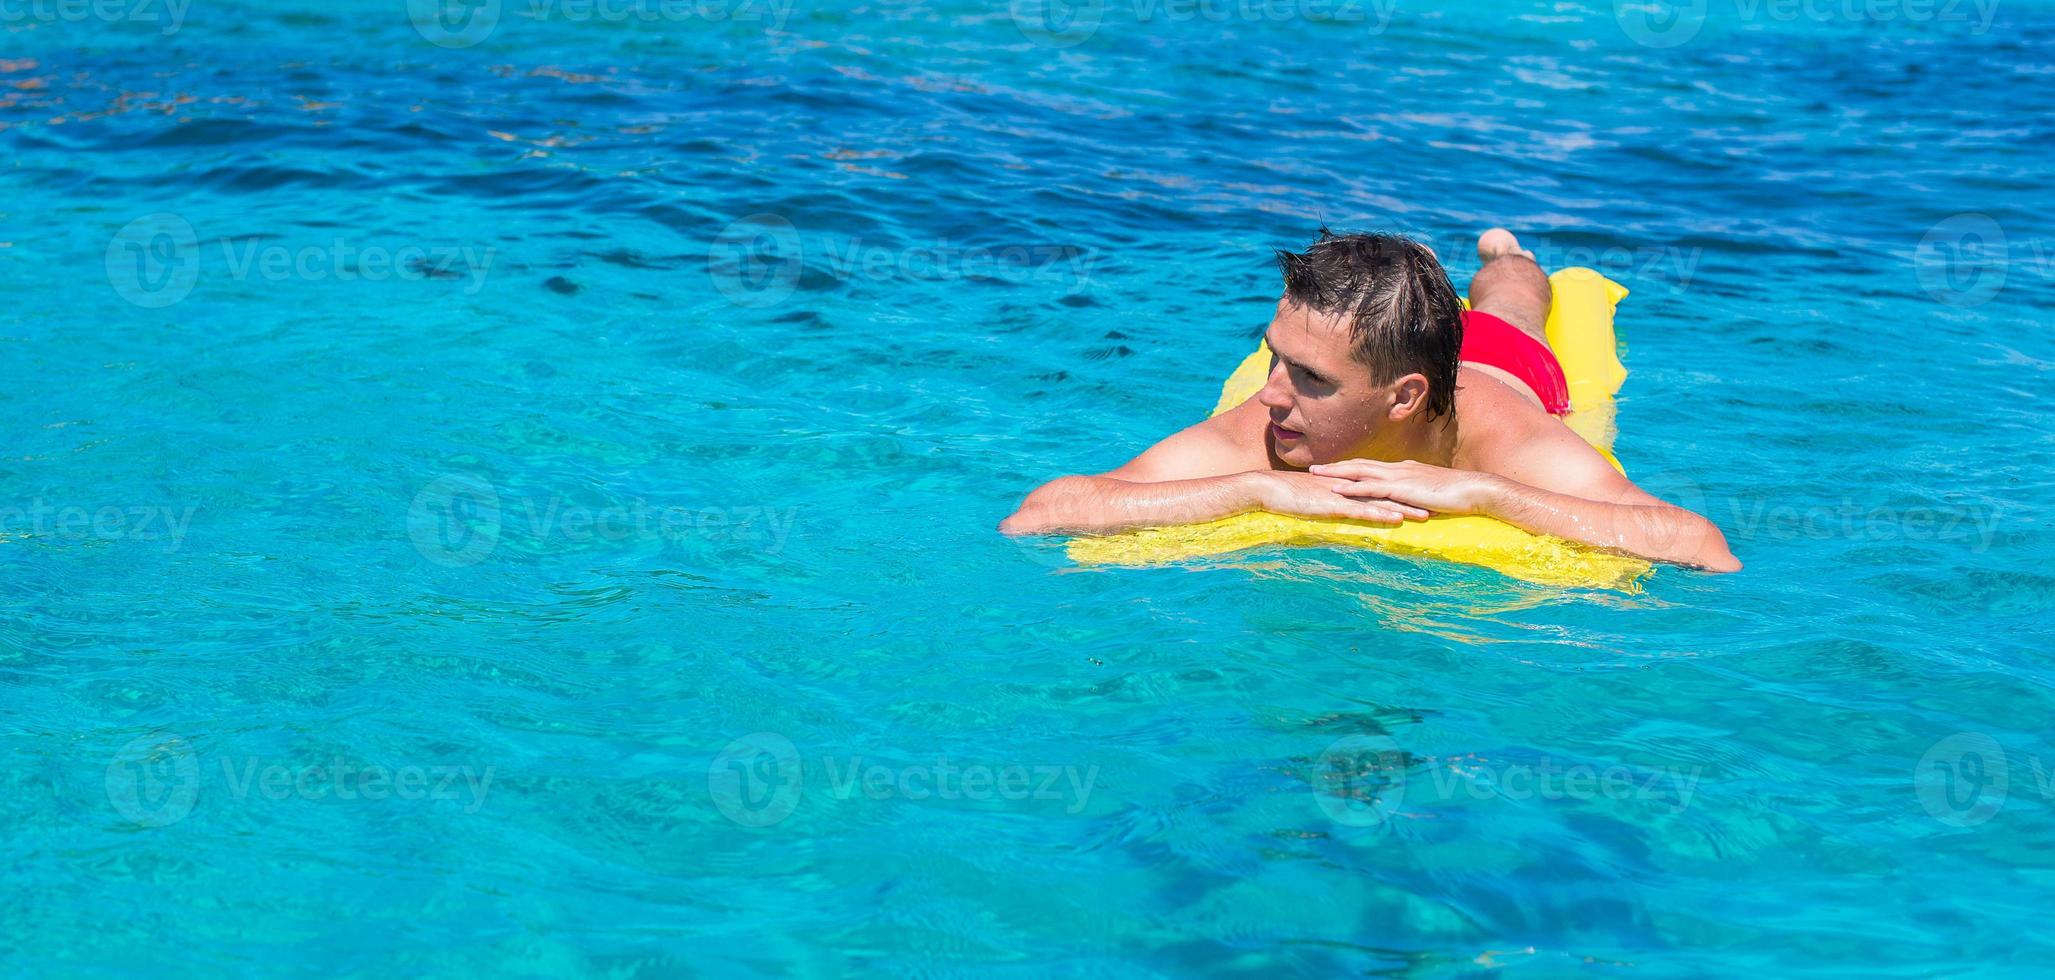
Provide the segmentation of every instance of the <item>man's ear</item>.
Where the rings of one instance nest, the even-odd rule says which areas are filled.
[[[1398,379],[1390,385],[1392,401],[1388,416],[1391,421],[1401,421],[1426,407],[1430,385],[1425,375],[1413,372]]]

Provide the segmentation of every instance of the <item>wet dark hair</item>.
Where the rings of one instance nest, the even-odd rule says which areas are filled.
[[[1350,319],[1353,357],[1371,369],[1374,383],[1386,384],[1406,374],[1419,372],[1430,382],[1424,420],[1452,413],[1462,340],[1462,307],[1456,292],[1435,256],[1424,246],[1401,235],[1380,233],[1334,234],[1323,226],[1316,241],[1301,254],[1278,249],[1277,256],[1288,300],[1321,313],[1343,315]]]

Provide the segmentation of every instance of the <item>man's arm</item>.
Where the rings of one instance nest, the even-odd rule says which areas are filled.
[[[1160,482],[1133,482],[1104,475],[1063,476],[1034,490],[1014,513],[998,526],[1005,534],[1109,533],[1141,527],[1205,522],[1259,509],[1252,472]]]
[[[1734,572],[1742,568],[1719,529],[1705,518],[1646,493],[1569,430],[1556,425],[1548,434],[1521,441],[1522,449],[1499,467],[1512,476],[1451,469],[1409,461],[1392,463],[1362,460],[1312,467],[1314,473],[1348,480],[1338,493],[1386,498],[1449,514],[1475,514],[1492,517],[1533,533],[1545,534],[1643,558],[1721,572]]]
[[[1503,477],[1491,477],[1477,511],[1537,534],[1547,534],[1653,560],[1689,566],[1716,572],[1736,572],[1743,566],[1729,548],[1722,532],[1706,518],[1647,494],[1608,466],[1604,467],[1613,479],[1600,481],[1576,495],[1531,486]],[[1615,496],[1613,500],[1595,499],[1584,494]]]
[[[1226,416],[1205,421],[1169,437],[1117,469],[1095,476],[1064,476],[1035,489],[998,529],[1007,534],[1110,533],[1142,527],[1200,523],[1258,510],[1312,517],[1331,517],[1389,524],[1428,516],[1425,510],[1383,500],[1356,500],[1333,493],[1331,488],[1345,481],[1299,473],[1255,469],[1231,437]]]

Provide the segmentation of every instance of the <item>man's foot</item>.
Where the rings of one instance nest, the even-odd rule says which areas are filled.
[[[1534,262],[1535,257],[1532,252],[1521,248],[1517,239],[1511,232],[1503,228],[1492,228],[1483,233],[1478,240],[1477,250],[1481,262],[1487,265],[1496,259],[1509,256],[1519,256]]]
[[[1503,228],[1491,228],[1479,236],[1478,255],[1483,264],[1471,281],[1469,295],[1471,309],[1500,317],[1546,345],[1544,328],[1552,298],[1549,280],[1531,251],[1522,248],[1514,234]]]

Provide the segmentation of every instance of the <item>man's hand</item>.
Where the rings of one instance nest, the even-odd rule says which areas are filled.
[[[1001,523],[1000,531],[1010,534],[1070,533],[1110,533],[1134,528],[1204,522],[1257,510],[1316,519],[1345,519],[1392,526],[1409,519],[1426,519],[1428,511],[1389,500],[1355,499],[1333,492],[1346,481],[1299,472],[1261,470],[1162,482],[1132,482],[1106,476],[1070,476],[1057,479],[1033,491],[1015,514]]]
[[[1408,519],[1423,520],[1431,515],[1426,509],[1384,495],[1368,493],[1343,495],[1349,481],[1325,475],[1287,471],[1260,471],[1247,474],[1257,481],[1257,499],[1262,510],[1284,515],[1318,519],[1347,519],[1394,526]]]
[[[1494,474],[1445,468],[1413,461],[1387,462],[1360,459],[1311,467],[1312,474],[1337,480],[1330,493],[1452,515],[1480,515],[1495,518],[1536,534],[1546,534],[1652,560],[1671,562],[1713,571],[1730,572],[1741,568],[1718,529],[1703,517],[1646,494],[1594,454],[1579,494],[1539,488]],[[1586,494],[1601,494],[1610,499],[1597,499]]]
[[[1330,464],[1313,465],[1309,474],[1331,479],[1330,492],[1352,498],[1389,502],[1419,513],[1431,512],[1452,515],[1481,514],[1498,477],[1479,472],[1453,469],[1413,461],[1387,462],[1363,459],[1356,459]]]

